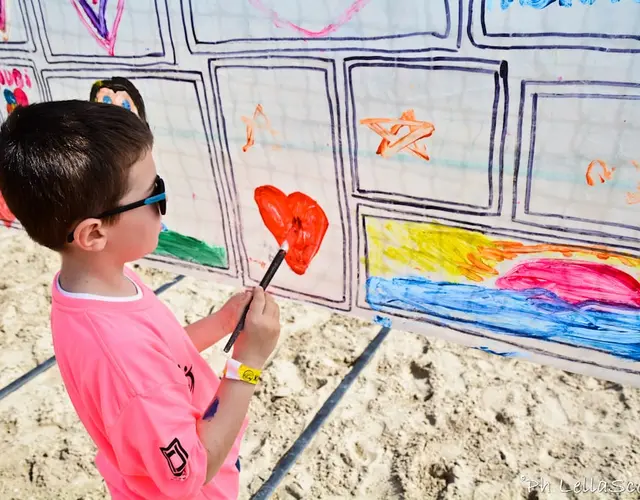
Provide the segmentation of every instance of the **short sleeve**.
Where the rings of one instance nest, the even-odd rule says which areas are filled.
[[[164,499],[190,499],[196,496],[205,483],[207,463],[207,453],[197,434],[196,423],[199,414],[191,403],[188,388],[183,384],[166,384],[133,398],[126,406],[117,420],[107,431],[120,470],[128,487],[135,492],[145,498]]]

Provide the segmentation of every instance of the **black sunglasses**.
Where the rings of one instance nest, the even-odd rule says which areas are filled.
[[[166,198],[165,185],[163,180],[158,174],[156,177],[153,193],[150,197],[106,211],[94,217],[88,217],[99,219],[114,215],[138,208],[147,205],[157,204],[162,215],[166,215]],[[69,243],[73,242],[75,229],[67,236],[67,242]]]

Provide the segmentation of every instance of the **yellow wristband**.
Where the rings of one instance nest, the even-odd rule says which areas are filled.
[[[233,380],[239,380],[255,385],[258,383],[261,374],[261,370],[248,367],[245,365],[234,359],[227,359],[223,373],[223,377]]]

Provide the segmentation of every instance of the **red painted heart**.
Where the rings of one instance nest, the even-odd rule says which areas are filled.
[[[324,212],[317,202],[305,194],[296,192],[286,195],[277,188],[268,185],[259,187],[255,190],[254,197],[265,225],[281,246],[286,239],[289,245],[289,250],[286,255],[285,260],[293,272],[300,275],[304,274],[319,249],[328,227],[328,220]]]

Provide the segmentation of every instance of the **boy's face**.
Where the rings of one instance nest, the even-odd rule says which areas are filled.
[[[154,251],[158,244],[158,239],[161,228],[161,215],[157,204],[152,204],[139,207],[121,214],[117,222],[108,229],[108,241],[105,250],[116,253],[118,260],[125,262],[130,262],[141,258]],[[151,151],[148,151],[143,158],[131,167],[129,175],[129,190],[119,203],[121,206],[141,200],[153,194],[157,172]]]

